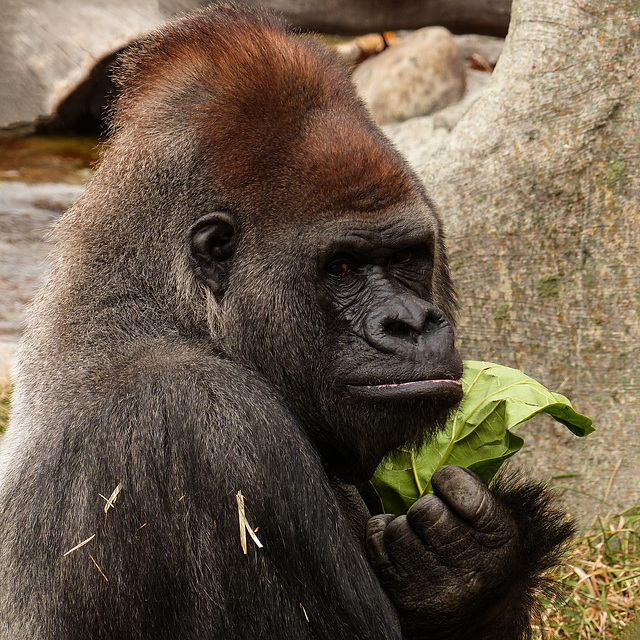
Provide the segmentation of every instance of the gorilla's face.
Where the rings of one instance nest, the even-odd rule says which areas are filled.
[[[434,291],[439,289],[435,267],[440,255],[435,217],[420,216],[425,224],[417,225],[414,217],[399,217],[377,221],[350,222],[334,235],[322,256],[321,303],[327,321],[321,358],[327,387],[317,407],[325,426],[317,429],[315,438],[339,476],[352,481],[368,479],[386,453],[408,441],[420,441],[440,427],[448,409],[461,399],[462,362],[454,346],[454,333],[450,318],[435,302]]]
[[[368,479],[387,452],[407,442],[423,440],[436,430],[449,409],[461,399],[462,362],[456,350],[451,318],[441,307],[453,308],[448,280],[438,221],[425,202],[404,212],[405,206],[373,216],[346,216],[282,233],[265,230],[254,242],[235,242],[235,229],[241,226],[232,213],[208,214],[194,228],[192,253],[200,272],[217,292],[224,290],[226,315],[225,348],[232,359],[262,373],[278,390],[314,442],[330,469],[343,479],[354,483]]]

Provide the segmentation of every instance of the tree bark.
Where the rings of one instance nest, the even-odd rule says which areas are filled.
[[[640,11],[637,0],[515,0],[507,42],[488,89],[459,122],[447,145],[434,156],[423,175],[448,228],[450,253],[461,301],[460,323],[461,349],[465,357],[499,362],[521,369],[571,398],[575,407],[593,418],[598,432],[580,441],[549,420],[519,429],[528,442],[519,458],[550,477],[581,474],[561,481],[577,494],[568,495],[586,521],[596,510],[623,509],[640,502],[640,134]],[[601,505],[610,476],[614,479],[605,505]]]
[[[304,29],[334,34],[355,35],[385,30],[412,29],[436,25],[444,26],[455,33],[474,33],[504,37],[508,29],[511,0],[346,0],[325,0],[321,3],[316,0],[239,0],[245,4],[270,8],[283,15],[292,26]],[[207,4],[206,0],[160,0],[160,6],[166,5],[174,9],[177,5],[183,10],[198,4]]]

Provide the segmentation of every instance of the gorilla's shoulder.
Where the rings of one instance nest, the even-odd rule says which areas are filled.
[[[146,339],[115,345],[98,353],[77,353],[66,361],[55,363],[55,385],[40,383],[43,369],[34,358],[20,372],[22,382],[32,384],[29,391],[16,397],[14,416],[10,430],[15,434],[31,438],[36,432],[48,436],[63,432],[72,438],[102,440],[105,433],[115,444],[118,440],[124,446],[133,433],[151,440],[164,437],[189,439],[198,433],[214,434],[218,438],[232,437],[264,429],[266,425],[279,424],[281,433],[298,431],[295,421],[277,392],[260,374],[226,358],[207,345],[179,338],[170,340]]]
[[[125,404],[147,406],[148,401],[173,407],[181,417],[209,414],[218,415],[227,411],[242,411],[243,407],[252,409],[254,405],[272,416],[281,413],[288,415],[288,411],[273,386],[257,372],[227,358],[223,355],[194,341],[177,340],[151,342],[123,350],[111,358],[100,375],[109,379],[110,385],[94,384],[95,391],[99,393],[105,391],[121,405]]]

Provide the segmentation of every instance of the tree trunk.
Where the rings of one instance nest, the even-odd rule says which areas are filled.
[[[454,33],[474,33],[504,37],[507,31],[512,0],[347,0],[325,0],[321,2],[314,0],[240,0],[245,4],[270,8],[284,15],[291,25],[305,29],[329,33],[352,35],[386,30],[413,29],[435,25],[445,26]]]
[[[640,502],[640,154],[640,9],[637,0],[514,0],[509,36],[488,90],[458,123],[447,145],[433,157],[423,177],[445,220],[455,278],[460,294],[460,347],[465,358],[489,360],[517,367],[571,398],[575,407],[593,418],[598,432],[580,441],[550,420],[520,427],[527,444],[517,459],[536,468],[536,475],[555,477],[575,473],[581,475],[558,481],[577,493],[566,495],[586,521],[596,510],[622,509]],[[601,505],[611,475],[613,479],[606,505]]]

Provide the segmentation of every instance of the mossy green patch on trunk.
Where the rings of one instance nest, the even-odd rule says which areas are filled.
[[[536,282],[536,288],[540,296],[544,298],[558,297],[559,293],[559,287],[560,277],[556,274],[550,274],[539,278]]]

